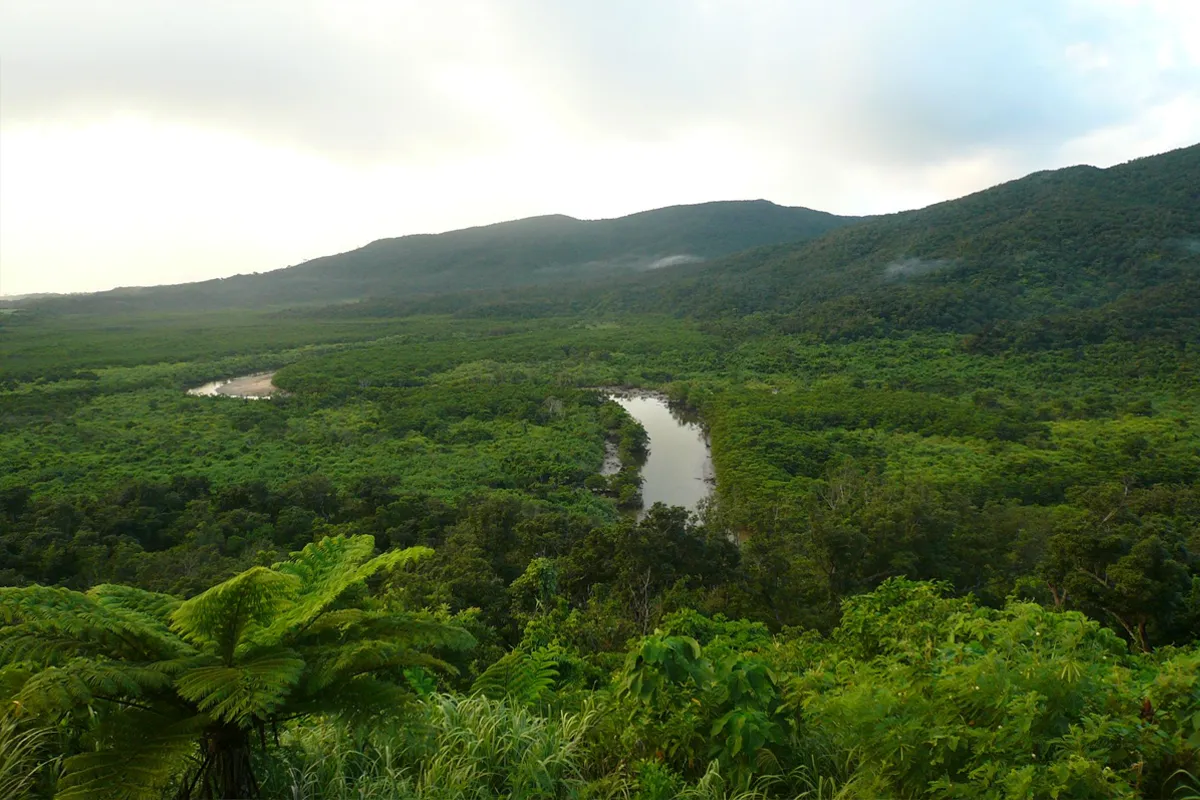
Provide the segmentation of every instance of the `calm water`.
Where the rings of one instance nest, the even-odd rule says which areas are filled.
[[[200,396],[222,396],[237,397],[247,399],[263,399],[269,397],[277,391],[271,380],[275,372],[263,372],[231,379],[215,381],[186,391],[189,395]]]
[[[649,457],[642,469],[644,506],[648,507],[657,502],[685,507],[693,511],[710,492],[713,473],[709,447],[704,433],[698,424],[683,420],[671,411],[663,398],[645,395],[631,396],[609,396],[642,424],[649,436]]]

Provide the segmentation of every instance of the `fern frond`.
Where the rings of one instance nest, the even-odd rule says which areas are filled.
[[[410,691],[392,682],[379,679],[370,675],[361,675],[296,698],[288,707],[288,715],[292,717],[308,715],[328,715],[337,716],[353,721],[363,721],[381,716],[396,715],[412,703],[415,698]]]
[[[364,580],[381,571],[389,571],[401,566],[404,566],[435,555],[431,548],[420,546],[415,546],[403,549],[388,551],[364,563],[358,570],[358,580]]]
[[[189,670],[177,678],[176,687],[180,696],[196,704],[197,708],[214,718],[244,727],[253,721],[267,719],[286,698],[299,681],[306,663],[291,650],[277,650],[234,665],[213,665]]]
[[[312,543],[293,555],[292,560],[275,564],[273,570],[298,578],[301,587],[299,596],[291,608],[277,617],[265,641],[292,641],[307,630],[347,589],[362,582],[379,571],[421,558],[432,552],[427,548],[409,548],[405,550],[392,551],[371,559],[374,548],[374,537],[365,536],[332,536]]]
[[[35,585],[23,587],[0,587],[0,624],[10,625],[22,620],[32,618],[36,619],[57,616],[71,618],[88,615],[94,612],[96,603],[85,595],[67,589]]]
[[[472,692],[482,694],[492,699],[499,700],[507,699],[522,705],[532,705],[538,703],[554,686],[558,678],[557,654],[545,648],[540,648],[531,652],[512,651],[493,664],[478,677],[472,687]]]
[[[208,720],[204,717],[190,717],[165,725],[154,715],[130,713],[123,718],[121,728],[105,732],[105,746],[102,750],[80,754],[66,759],[56,800],[160,800],[165,790],[178,780],[193,762],[200,733]]]
[[[158,632],[161,636],[173,639],[177,638],[170,628],[170,614],[183,602],[178,598],[164,594],[149,592],[133,587],[111,584],[101,584],[87,591],[88,596],[95,598],[101,605],[123,619],[142,624]]]
[[[407,614],[391,613],[376,619],[372,618],[364,620],[361,626],[362,635],[400,640],[412,647],[443,647],[457,652],[472,649],[477,643],[475,639],[466,629],[434,619],[430,619]]]
[[[100,584],[88,590],[87,595],[96,599],[103,605],[110,608],[120,608],[136,612],[161,621],[165,629],[168,625],[170,615],[182,602],[179,598],[166,594],[151,592],[134,587],[116,584]]]
[[[471,649],[476,643],[474,637],[463,628],[437,620],[411,614],[382,611],[366,611],[358,609],[339,609],[327,613],[315,620],[295,641],[296,647],[331,645],[360,638],[367,639],[385,639],[402,643],[411,647],[442,647],[457,651]]]
[[[262,567],[254,567],[180,604],[171,614],[171,626],[189,641],[211,648],[228,664],[232,664],[238,647],[251,639],[251,635],[287,609],[297,589],[299,581],[295,577]]]
[[[369,536],[331,536],[308,545],[293,556],[290,561],[274,564],[273,568],[281,574],[294,576],[300,589],[295,602],[285,611],[276,617],[264,641],[290,642],[301,633],[337,599],[343,592],[357,581],[357,568],[370,557],[374,550],[374,539]]]
[[[381,614],[381,612],[374,612],[359,608],[346,608],[328,611],[312,622],[303,633],[304,638],[323,638],[336,640],[342,638],[348,631],[355,630],[373,617]]]
[[[399,672],[408,667],[421,666],[456,673],[454,667],[439,659],[411,648],[404,644],[380,640],[361,640],[315,652],[306,653],[311,670],[305,681],[305,690],[311,694],[335,683],[360,675],[394,670],[399,678]]]
[[[106,607],[96,597],[56,587],[30,586],[0,588],[0,648],[0,660],[16,660],[15,648],[26,658],[50,659],[55,656],[98,655],[144,661],[181,655],[187,648],[180,639],[138,613]],[[39,638],[52,646],[38,649],[32,640]]]
[[[12,663],[22,662],[33,663],[47,667],[60,665],[77,657],[87,656],[104,658],[112,648],[103,630],[92,630],[82,641],[78,638],[59,634],[55,631],[45,631],[46,626],[38,624],[22,624],[0,629],[0,661]]]
[[[91,704],[96,698],[118,701],[127,700],[135,702],[145,698],[169,700],[172,696],[172,677],[151,665],[107,662],[98,662],[81,657],[62,666],[44,669],[30,676],[13,699],[29,713],[42,716],[52,716]]]

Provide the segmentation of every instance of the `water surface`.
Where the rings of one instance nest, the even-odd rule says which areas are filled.
[[[643,426],[649,436],[649,455],[642,469],[644,506],[648,508],[656,502],[684,507],[694,511],[709,494],[714,476],[707,437],[698,423],[685,419],[668,407],[665,397],[640,393],[628,395],[609,395]]]
[[[222,396],[237,397],[245,399],[264,399],[279,391],[272,382],[274,372],[263,372],[231,379],[227,379],[211,382],[187,391],[188,395],[201,396]]]

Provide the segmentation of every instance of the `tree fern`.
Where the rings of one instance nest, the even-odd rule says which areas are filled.
[[[121,608],[118,604],[102,602],[102,595],[85,594],[59,588],[34,586],[0,588],[0,664],[20,660],[50,661],[81,655],[128,659],[150,660],[178,656],[190,648],[164,628],[161,622],[153,624],[147,621],[141,613]]]
[[[171,691],[172,679],[170,672],[150,665],[96,661],[88,658],[77,658],[61,666],[48,667],[35,673],[24,682],[13,699],[30,713],[48,716],[67,712],[73,708],[90,705],[98,699],[148,697],[157,692],[167,694]]]
[[[329,537],[308,545],[293,556],[292,560],[274,565],[277,573],[297,577],[301,590],[295,601],[275,619],[268,634],[269,638],[280,641],[287,637],[301,635],[314,620],[325,612],[350,587],[360,583],[381,570],[423,557],[433,552],[427,548],[413,548],[390,552],[374,558],[369,558],[373,550],[373,538],[368,536],[353,537]]]
[[[0,689],[27,713],[55,720],[68,713],[96,719],[95,750],[67,758],[60,795],[69,798],[150,798],[172,784],[181,798],[192,796],[245,797],[258,793],[250,767],[250,733],[311,712],[347,716],[384,713],[399,708],[409,694],[402,670],[410,667],[449,668],[444,662],[422,650],[431,647],[466,648],[474,643],[466,632],[429,618],[383,607],[354,589],[377,572],[418,559],[431,551],[421,548],[373,556],[373,539],[362,537],[329,537],[306,547],[290,561],[246,571],[186,601],[122,586],[99,586],[87,593],[38,586],[0,589]]]

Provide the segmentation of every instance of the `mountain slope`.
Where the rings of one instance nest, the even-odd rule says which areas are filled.
[[[937,329],[976,333],[982,340],[1092,340],[1110,335],[1114,325],[1130,336],[1143,332],[1194,336],[1200,304],[1200,145],[1108,168],[1076,167],[1039,173],[956,200],[910,212],[875,218],[808,242],[759,249],[694,268],[662,270],[624,293],[615,301],[623,306],[664,309],[706,317],[768,313],[786,329],[808,331],[832,338],[871,335],[906,329]]]
[[[584,221],[564,216],[545,216],[433,235],[418,235],[379,240],[358,249],[271,272],[182,285],[118,290],[50,301],[56,307],[76,310],[206,308],[271,306],[507,288],[620,275],[677,263],[693,263],[757,246],[811,238],[859,219],[800,208],[784,207],[760,200],[669,207],[610,220]]]

